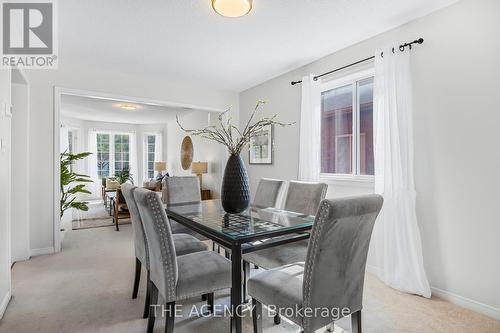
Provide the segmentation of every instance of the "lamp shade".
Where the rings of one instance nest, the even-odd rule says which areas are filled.
[[[191,166],[193,175],[194,174],[203,174],[207,173],[208,169],[208,163],[206,162],[193,162]]]
[[[156,162],[155,161],[154,166],[155,171],[161,172],[165,170],[166,170],[166,162]]]

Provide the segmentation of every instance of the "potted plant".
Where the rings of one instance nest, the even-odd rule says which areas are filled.
[[[91,194],[92,193],[85,188],[86,184],[92,182],[89,176],[73,172],[71,166],[75,161],[83,159],[91,154],[90,152],[86,152],[75,154],[65,152],[60,155],[60,210],[60,217],[62,218],[65,211],[71,208],[84,211],[88,211],[88,202],[78,201],[76,195],[79,193]]]
[[[120,185],[129,181],[133,184],[134,182],[134,180],[130,171],[129,167],[124,167],[122,170],[115,172],[115,179]]]
[[[206,127],[202,129],[185,129],[180,123],[177,116],[177,122],[180,128],[187,133],[195,136],[199,136],[219,143],[227,147],[230,154],[224,173],[221,192],[221,200],[224,210],[229,213],[240,213],[248,207],[250,202],[250,196],[248,174],[244,163],[240,155],[245,146],[249,143],[251,138],[261,135],[265,126],[274,125],[287,126],[295,123],[283,123],[276,120],[277,115],[270,117],[264,117],[253,123],[255,116],[265,102],[263,101],[258,101],[252,113],[242,131],[231,123],[232,117],[224,118],[230,109],[223,112],[218,116],[218,124]]]

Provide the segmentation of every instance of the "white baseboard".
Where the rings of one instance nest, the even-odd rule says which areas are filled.
[[[453,293],[435,287],[431,287],[432,294],[442,299],[459,306],[476,312],[498,320],[500,320],[500,309],[491,306]],[[366,271],[373,274],[377,276],[378,274],[378,267],[371,265],[366,265]]]
[[[5,296],[0,304],[0,318],[1,320],[5,312],[9,302],[11,298],[11,293],[9,290],[8,292]]]
[[[30,252],[30,256],[32,257],[41,255],[52,254],[54,253],[54,247],[48,247],[46,248],[31,249]]]
[[[462,307],[482,314],[495,319],[500,320],[500,309],[491,306],[450,292],[438,288],[432,287],[431,288],[433,295],[457,305]]]

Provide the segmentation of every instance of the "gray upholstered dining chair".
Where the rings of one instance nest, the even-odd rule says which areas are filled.
[[[135,190],[133,194],[136,200],[143,223],[149,250],[151,289],[151,304],[155,304],[158,300],[158,295],[161,295],[166,304],[166,323],[165,332],[172,333],[174,328],[175,308],[175,302],[181,300],[202,295],[208,295],[209,309],[213,310],[213,293],[218,290],[231,288],[231,262],[217,253],[210,251],[205,251],[177,256],[169,221],[160,198],[154,192],[140,188]],[[153,331],[155,319],[155,311],[149,311],[148,333]]]
[[[166,205],[199,202],[201,201],[201,192],[199,180],[197,176],[183,176],[179,177],[164,177],[162,191],[162,200]],[[202,240],[206,240],[207,239],[197,233],[173,220],[170,220],[171,228],[173,233],[184,233],[192,235]]]
[[[325,197],[328,186],[323,183],[304,182],[294,181],[290,181],[287,192],[284,206],[284,210],[306,215],[315,215],[321,202]],[[308,242],[308,240],[304,240],[245,254],[243,257],[245,261],[252,263],[259,267],[269,269],[281,266],[286,264],[305,260]]]
[[[368,249],[374,224],[383,203],[383,198],[379,194],[322,201],[314,223],[308,248],[306,261],[283,266],[257,274],[248,280],[248,292],[252,296],[253,310],[254,332],[262,332],[262,304],[275,306],[280,313],[302,327],[304,333],[311,333],[345,316],[350,314],[352,319],[353,332],[361,333],[361,316],[363,291]],[[328,316],[326,316],[322,309],[328,309]]]
[[[325,197],[328,187],[326,183],[295,181],[290,181],[288,187],[287,193],[283,209],[289,211],[300,213],[306,215],[315,215],[318,209],[320,203]]]
[[[150,267],[148,245],[144,230],[143,224],[140,216],[136,201],[132,193],[138,188],[131,184],[123,184],[121,187],[122,192],[130,212],[132,225],[134,233],[134,243],[136,260],[135,265],[135,273],[132,297],[133,299],[137,298],[142,266],[146,267],[147,275],[147,287],[144,311],[143,317],[146,319],[149,313],[151,293],[149,279],[150,281]],[[181,255],[208,250],[207,249],[207,245],[189,234],[176,234],[172,236],[177,255]]]
[[[165,177],[163,180],[162,197],[162,201],[166,204],[177,204],[193,202],[197,202],[201,201],[201,193],[199,179],[195,176],[176,176],[174,177]]]
[[[278,199],[285,181],[281,180],[274,179],[262,178],[259,182],[252,205],[254,207],[259,208],[276,207],[278,203]]]
[[[259,182],[252,205],[252,207],[259,208],[269,208],[267,207],[275,208],[278,203],[278,199],[282,189],[285,182],[284,180],[271,179],[267,178],[262,178]],[[230,249],[224,248],[226,254],[230,254]],[[244,268],[248,270],[246,262]],[[220,251],[219,245],[217,250]]]

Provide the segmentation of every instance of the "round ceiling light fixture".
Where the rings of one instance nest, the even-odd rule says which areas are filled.
[[[212,0],[212,6],[215,11],[219,14],[223,16],[231,18],[235,18],[243,16],[247,14],[251,11],[252,7],[252,0]]]
[[[117,104],[117,107],[122,109],[126,111],[135,111],[137,108],[138,110],[138,106],[133,104],[127,103],[119,103],[121,104]]]

